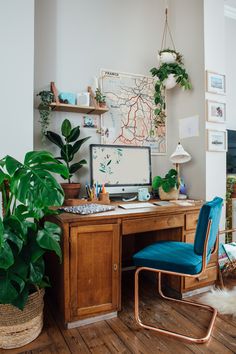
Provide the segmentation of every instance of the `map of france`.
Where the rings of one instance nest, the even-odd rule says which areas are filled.
[[[103,131],[102,140],[102,144],[128,145],[137,146],[150,146],[153,154],[162,154],[166,153],[166,129],[165,125],[161,125],[156,128],[153,123],[154,119],[154,110],[155,108],[153,99],[154,91],[154,80],[152,77],[108,71],[101,71],[102,83],[102,90],[105,96],[109,110],[102,118],[102,125]]]

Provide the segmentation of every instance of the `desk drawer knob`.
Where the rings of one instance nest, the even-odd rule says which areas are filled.
[[[202,275],[204,276],[197,277],[197,280],[200,282],[208,279],[208,276],[206,275]]]
[[[117,271],[118,267],[117,264],[114,264],[113,266],[113,270],[116,271]]]

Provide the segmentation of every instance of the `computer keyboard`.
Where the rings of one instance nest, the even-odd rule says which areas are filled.
[[[129,203],[119,204],[119,207],[126,209],[131,209],[144,208],[155,207],[155,205],[151,203],[147,202],[140,202],[138,203]]]

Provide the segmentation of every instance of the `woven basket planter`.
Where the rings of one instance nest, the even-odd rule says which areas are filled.
[[[179,189],[173,188],[167,193],[161,188],[163,187],[160,187],[159,190],[159,196],[161,200],[177,200],[179,195]]]
[[[44,289],[42,289],[30,295],[23,311],[9,304],[6,305],[0,304],[0,348],[6,349],[17,348],[25,345],[29,343],[39,336],[42,330],[43,324],[43,309],[44,303],[43,299],[44,293]]]

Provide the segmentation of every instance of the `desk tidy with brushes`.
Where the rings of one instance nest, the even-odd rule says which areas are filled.
[[[98,204],[102,204],[106,205],[110,204],[109,194],[106,190],[105,185],[100,185],[96,183],[92,185],[91,186],[87,184],[86,185],[86,198],[80,199],[68,199],[66,200],[64,205],[69,206],[73,206],[78,205],[95,203]]]

